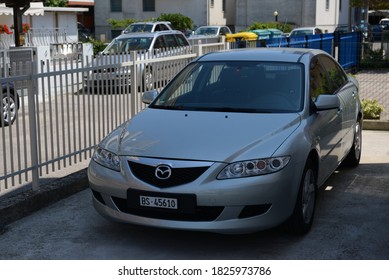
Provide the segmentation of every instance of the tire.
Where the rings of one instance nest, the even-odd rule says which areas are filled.
[[[354,137],[353,144],[347,156],[346,157],[343,162],[343,166],[348,167],[355,167],[359,165],[360,160],[361,156],[362,140],[362,131],[361,120],[357,120],[354,130]]]
[[[290,233],[300,235],[305,234],[309,231],[311,227],[313,222],[316,204],[317,189],[316,176],[316,170],[312,160],[308,159],[304,169],[303,175],[301,179],[298,195],[296,201],[295,207],[292,215],[287,221],[285,225],[286,230]]]
[[[12,124],[16,119],[17,118],[18,106],[18,101],[15,97],[14,93],[13,92],[7,93],[7,91],[3,91],[2,93],[2,97],[1,101],[2,101],[1,107],[2,105],[2,110],[0,118],[0,126],[8,126]]]
[[[147,67],[144,72],[143,75],[143,87],[144,91],[148,91],[154,89],[154,85],[153,76],[152,70],[148,67]]]

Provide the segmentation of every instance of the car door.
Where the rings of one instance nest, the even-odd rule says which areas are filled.
[[[330,87],[330,91],[337,95],[341,102],[342,107],[340,112],[342,121],[342,153],[341,158],[348,152],[347,145],[343,144],[344,143],[350,143],[353,141],[354,133],[354,126],[356,122],[357,110],[357,87],[350,81],[348,79],[346,74],[336,62],[332,58],[325,56],[319,58],[322,64],[326,70],[328,74],[329,81]]]
[[[328,173],[333,171],[337,166],[342,154],[341,139],[342,141],[342,115],[338,109],[332,109],[330,110],[317,111],[314,115],[314,123],[313,128],[317,143],[320,156],[320,160],[321,166],[319,174],[319,181],[328,176]],[[325,94],[336,94],[331,89],[328,73],[322,63],[319,56],[315,56],[312,60],[310,66],[309,80],[310,86],[310,96],[313,104],[319,96]],[[344,107],[344,105],[341,100],[341,107]]]

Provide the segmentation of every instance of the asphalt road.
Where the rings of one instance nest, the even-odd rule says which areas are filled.
[[[267,231],[244,235],[222,235],[210,233],[164,230],[110,222],[99,216],[92,207],[90,190],[85,190],[80,192],[8,225],[0,233],[0,259],[14,259],[18,260],[41,259],[72,260],[124,259],[141,260],[234,260],[260,259],[275,260],[329,260],[389,260],[389,131],[363,131],[363,147],[361,165],[354,169],[339,169],[326,183],[320,191],[315,221],[312,230],[305,236],[290,236],[278,228]]]

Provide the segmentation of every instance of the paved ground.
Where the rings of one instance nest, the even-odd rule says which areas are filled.
[[[363,131],[363,154],[360,166],[354,169],[339,169],[326,183],[320,191],[315,223],[310,233],[303,237],[291,236],[278,229],[246,235],[224,235],[155,229],[109,222],[97,214],[92,208],[90,190],[83,190],[10,224],[3,227],[0,233],[0,259],[144,259],[148,260],[197,259],[301,259],[314,259],[389,260],[389,131]],[[74,185],[83,180],[82,173],[79,178],[74,180]]]

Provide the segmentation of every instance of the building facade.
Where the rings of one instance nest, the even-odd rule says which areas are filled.
[[[236,0],[235,30],[246,30],[253,22],[271,22],[276,20],[281,23],[294,25],[296,27],[306,27],[315,26],[320,28],[326,32],[333,32],[338,24],[348,24],[349,4],[349,0],[264,0],[260,1],[256,0]]]
[[[349,0],[183,0],[179,1],[175,0],[133,0],[129,1],[119,0],[95,0],[95,33],[97,38],[103,38],[106,40],[110,40],[117,35],[120,34],[120,30],[112,30],[111,26],[107,23],[107,19],[124,19],[147,20],[156,18],[162,14],[179,13],[191,18],[196,26],[205,25],[227,25],[235,32],[245,30],[251,25],[256,22],[271,22],[276,20],[281,23],[287,23],[299,27],[318,26],[326,32],[332,32],[340,24],[347,24],[349,12]]]
[[[179,13],[189,17],[193,20],[195,25],[223,25],[227,24],[227,20],[225,12],[227,4],[233,0],[183,0],[179,1],[175,0],[133,0],[129,1],[119,0],[95,0],[95,33],[96,37],[101,39],[110,40],[118,34],[121,30],[112,30],[111,26],[107,23],[107,19],[119,19],[149,20],[156,18],[162,14],[170,14]]]

